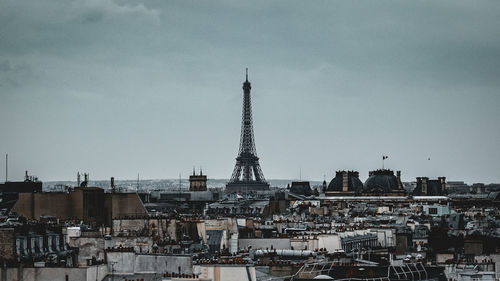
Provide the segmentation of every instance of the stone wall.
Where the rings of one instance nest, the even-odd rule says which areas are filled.
[[[239,239],[238,242],[238,248],[241,249],[248,249],[249,245],[251,248],[255,250],[260,249],[271,249],[271,245],[274,249],[291,249],[291,243],[289,238],[250,238],[246,239]]]
[[[222,280],[243,281],[255,281],[256,279],[255,267],[251,266],[239,265],[240,266],[234,265],[197,265],[194,272],[200,274],[200,279],[210,279],[216,281]]]
[[[76,268],[23,268],[20,270],[17,268],[0,268],[0,281],[67,281],[65,280],[74,281],[89,281],[102,280],[108,273],[107,265],[100,265],[98,266]]]
[[[77,237],[73,237],[68,240],[69,247],[76,247],[79,249],[78,254],[78,266],[87,266],[87,259],[91,259],[94,257],[100,260],[104,259],[104,238],[95,238]]]
[[[9,260],[14,260],[16,257],[15,233],[14,228],[1,228],[0,231],[0,259]]]
[[[36,193],[20,193],[19,198],[12,210],[29,219],[38,219],[42,216],[53,216],[63,220],[76,218],[81,220],[85,219],[84,208],[84,189],[78,189],[69,193],[56,192]],[[106,225],[111,225],[111,219],[118,218],[128,218],[143,217],[147,216],[147,212],[139,197],[136,193],[102,193],[104,199],[95,206],[88,206],[86,207],[101,208],[104,212],[104,218],[96,217],[103,220]],[[94,192],[90,190],[87,192]]]
[[[154,254],[136,254],[132,252],[108,252],[107,257],[110,273],[111,271],[111,264],[113,264],[113,269],[115,274],[153,273],[162,274],[162,273],[171,272],[187,274],[193,274],[192,265],[192,257],[188,255],[176,255]]]
[[[106,198],[105,202],[109,211],[111,211],[111,219],[126,218],[132,218],[139,217],[147,215],[147,212],[142,202],[139,197],[136,193],[108,193],[110,194],[105,194]]]
[[[152,218],[148,219],[113,219],[112,224],[113,236],[136,234],[151,236],[157,236],[160,238],[164,238],[164,236],[168,236],[168,232],[169,220],[162,218]]]

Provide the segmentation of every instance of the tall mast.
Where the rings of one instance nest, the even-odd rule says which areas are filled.
[[[5,178],[5,182],[9,181],[8,180],[8,154],[6,154],[6,163]]]

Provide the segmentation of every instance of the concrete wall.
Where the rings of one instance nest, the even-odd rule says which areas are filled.
[[[178,274],[180,266],[180,273],[192,274],[192,259],[190,256],[184,255],[169,256],[165,255],[136,255],[135,268],[136,273],[176,272]]]
[[[100,260],[103,260],[105,255],[104,238],[73,237],[68,239],[68,243],[71,247],[75,247],[79,248],[78,259],[78,265],[83,266],[87,265],[87,259],[92,259],[93,256]],[[152,251],[153,240],[149,237],[112,237],[112,239],[106,241],[108,246],[112,248],[116,248],[121,247],[125,248],[132,247],[136,253],[151,253]]]
[[[200,274],[200,279],[210,279],[214,281],[222,281],[226,280],[237,281],[256,281],[255,267],[251,266],[246,266],[242,265],[240,266],[230,265],[224,266],[226,265],[196,265],[194,272]]]
[[[153,235],[161,237],[159,238],[164,238],[164,233],[168,232],[168,226],[169,220],[162,218],[152,218],[150,219],[113,219],[112,223],[113,235],[115,236],[126,231],[129,233],[140,233],[144,230],[146,230],[146,235],[150,236]]]
[[[68,276],[68,281],[101,281],[109,273],[106,265],[75,268],[24,268],[20,271],[18,268],[0,268],[0,281],[66,281],[66,276]]]
[[[19,193],[19,198],[12,210],[17,213],[29,219],[39,219],[43,215],[54,216],[63,219],[68,219],[76,217],[72,207],[74,203],[69,193]]]
[[[161,238],[164,238],[164,231],[166,234],[169,221],[170,220],[164,219],[155,218],[153,219],[149,219],[147,223],[148,223],[149,231],[149,235],[157,235]]]
[[[133,274],[135,271],[135,253],[131,252],[107,252],[106,257],[108,265],[108,270],[117,274]]]
[[[260,249],[264,249],[268,248],[271,249],[271,245],[272,245],[274,249],[291,249],[291,243],[289,238],[244,238],[238,240],[239,248],[242,249],[246,249],[250,246],[255,250]]]
[[[395,229],[371,229],[369,230],[371,234],[377,235],[378,242],[380,246],[385,247],[391,247],[395,246]]]
[[[294,250],[314,250],[319,248],[318,246],[318,242],[319,242],[317,238],[316,239],[312,237],[305,237],[303,238],[291,238],[291,248],[292,246]]]
[[[151,253],[152,251],[153,241],[151,237],[112,237],[111,241],[110,242],[111,247],[117,248],[121,246],[124,247],[133,247],[135,252],[140,253]]]
[[[199,192],[194,192],[190,193],[191,198],[190,196],[191,201],[209,201],[213,200],[212,191],[197,191]]]
[[[139,216],[148,214],[142,202],[139,197],[136,193],[108,193],[106,195],[105,204],[108,210],[111,211],[111,219]]]
[[[330,252],[332,252],[337,251],[342,249],[340,236],[337,234],[323,234],[318,236],[318,248],[325,248]]]
[[[152,254],[137,254],[130,252],[107,252],[107,259],[109,266],[109,271],[112,272],[111,264],[114,264],[113,268],[115,274],[152,273],[159,273],[172,272],[179,273],[179,266],[180,268],[180,273],[189,274],[193,274],[192,261],[192,257],[188,255],[174,255]]]
[[[76,237],[72,237],[68,239],[68,243],[70,247],[75,247],[79,248],[78,257],[78,266],[87,266],[87,259],[92,259],[92,257],[96,257],[97,259],[104,260],[104,238],[94,238]]]
[[[79,218],[79,219],[83,219],[84,217],[84,208],[83,191],[80,189],[78,189],[73,192],[70,193],[71,201],[71,206],[68,206],[68,212],[72,212],[72,215]],[[49,194],[51,193],[46,193]]]
[[[113,231],[113,235],[116,235],[121,232],[125,230],[130,232],[134,232],[141,231],[146,227],[148,226],[148,222],[147,219],[113,219],[112,227]]]

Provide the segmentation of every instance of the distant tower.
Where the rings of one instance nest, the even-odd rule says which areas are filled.
[[[248,79],[248,68],[246,71],[246,80],[243,84],[243,90],[244,94],[243,101],[242,123],[240,141],[239,152],[236,160],[236,164],[229,182],[226,186],[226,191],[232,191],[241,192],[257,190],[265,190],[269,189],[269,184],[265,179],[262,172],[257,155],[255,146],[251,107],[251,94],[250,96],[251,85]]]
[[[202,174],[202,171],[200,167],[200,174],[198,175],[195,174],[195,171],[193,167],[193,176],[192,174],[189,178],[190,186],[190,191],[207,191],[207,176]]]

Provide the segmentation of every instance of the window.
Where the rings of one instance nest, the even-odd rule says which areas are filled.
[[[429,214],[433,215],[431,214],[437,214],[438,212],[437,213],[437,208],[429,208],[428,210]]]

